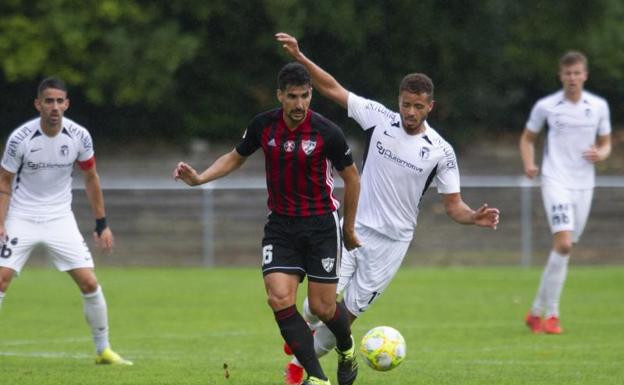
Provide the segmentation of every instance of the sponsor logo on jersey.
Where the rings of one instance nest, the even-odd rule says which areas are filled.
[[[291,140],[289,140],[284,143],[283,147],[286,152],[293,152],[295,148],[295,142]]]
[[[45,169],[54,169],[69,168],[73,167],[73,162],[67,163],[57,163],[35,162],[29,161],[25,165],[30,169],[34,170]]]
[[[321,260],[323,269],[328,273],[332,271],[334,267],[335,262],[335,258],[325,258]]]
[[[416,165],[405,160],[400,158],[391,151],[390,149],[384,148],[382,143],[379,140],[376,144],[378,153],[386,159],[394,163],[399,166],[413,170],[421,174],[424,170]]]
[[[316,147],[316,141],[310,140],[302,140],[302,149],[306,155],[310,155],[314,150]]]

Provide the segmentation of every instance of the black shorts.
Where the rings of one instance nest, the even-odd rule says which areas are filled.
[[[296,217],[284,216],[273,213],[270,214],[264,229],[264,237],[262,243],[262,252],[263,258],[262,267],[263,275],[278,272],[300,275],[302,281],[307,273],[309,281],[332,283],[338,283],[338,269],[340,262],[342,244],[339,217],[336,211],[325,215],[306,217]]]

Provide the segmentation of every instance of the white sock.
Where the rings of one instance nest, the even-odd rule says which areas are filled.
[[[91,329],[92,334],[97,353],[99,354],[110,345],[108,335],[109,330],[108,325],[107,306],[106,301],[100,286],[99,285],[95,292],[83,295],[84,312],[85,318]]]
[[[304,300],[303,305],[303,317],[304,319],[308,324],[313,331],[316,330],[316,327],[321,326],[319,325],[323,323],[322,322],[316,315],[312,313],[309,307],[309,302],[307,296]]]
[[[0,291],[0,309],[2,306],[2,304],[5,294],[4,292]]]
[[[567,268],[569,259],[569,255],[562,255],[552,250],[542,276],[539,289],[532,308],[532,314],[536,315],[540,315],[542,309],[546,308],[546,317],[559,317],[559,305],[561,294],[567,274]]]

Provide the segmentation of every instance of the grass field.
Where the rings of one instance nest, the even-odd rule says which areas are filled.
[[[69,278],[52,270],[27,268],[10,289],[0,312],[0,385],[89,384],[131,384],[264,385],[283,384],[282,371],[287,359],[281,351],[281,338],[266,302],[260,272],[256,269],[99,269],[98,274],[109,304],[112,343],[115,349],[136,363],[133,367],[96,367],[88,329],[83,319],[80,295]],[[624,267],[571,267],[563,299],[562,316],[565,335],[531,335],[522,322],[536,288],[540,269],[502,268],[429,269],[403,269],[382,298],[354,326],[353,332],[357,340],[371,327],[384,324],[395,327],[403,333],[408,345],[407,360],[393,372],[378,373],[362,365],[357,385],[454,384],[567,384],[624,384]],[[321,360],[335,385],[335,354]],[[224,376],[223,363],[229,366],[229,379]]]

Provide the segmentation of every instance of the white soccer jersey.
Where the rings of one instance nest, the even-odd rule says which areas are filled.
[[[417,223],[418,207],[422,196],[434,179],[439,193],[456,193],[460,191],[459,172],[455,154],[451,145],[425,122],[426,130],[419,135],[410,135],[405,132],[399,113],[393,112],[381,104],[349,93],[348,100],[348,116],[356,120],[366,132],[367,141],[361,173],[361,189],[356,220],[360,224],[372,228],[393,239],[404,241],[411,241]]]
[[[542,163],[542,183],[546,185],[553,184],[572,189],[590,189],[594,187],[595,181],[595,169],[593,163],[583,159],[582,153],[595,144],[597,136],[607,135],[611,133],[610,111],[607,102],[602,98],[587,91],[583,91],[579,102],[574,103],[566,99],[562,90],[537,101],[532,110],[526,126],[531,132],[539,133],[547,122],[549,128],[544,147],[544,154]]]
[[[71,191],[73,166],[76,161],[85,161],[93,157],[94,153],[91,136],[86,129],[67,118],[63,118],[61,131],[54,137],[49,137],[43,133],[40,124],[40,117],[28,122],[12,132],[7,142],[1,164],[4,169],[16,175],[13,182],[13,193],[10,203],[9,214],[22,218],[43,220],[58,217],[71,212],[72,195]]]

